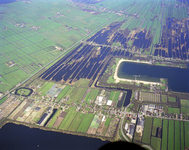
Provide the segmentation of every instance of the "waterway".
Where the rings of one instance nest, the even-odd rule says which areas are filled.
[[[137,77],[137,80],[141,80],[153,82],[160,82],[160,78],[167,78],[168,80],[168,86],[169,90],[180,92],[184,92],[189,93],[189,68],[188,70],[189,65],[188,64],[187,69],[185,68],[179,68],[162,66],[158,66],[141,63],[127,62],[122,62],[119,67],[118,72],[118,74],[117,74],[119,78],[123,78],[135,80],[135,77],[132,75],[140,75],[140,77]]]
[[[78,149],[87,150],[96,150],[107,143],[110,143],[107,141],[103,141],[99,139],[92,138],[67,134],[50,131],[45,131],[40,129],[34,128],[30,128],[22,125],[18,125],[10,123],[8,123],[0,129],[0,149],[5,150],[3,149],[10,150],[36,150],[34,149],[41,150],[39,149],[48,150],[80,150]]]

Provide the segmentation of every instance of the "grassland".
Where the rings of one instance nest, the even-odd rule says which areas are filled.
[[[184,127],[185,127],[184,131],[185,137],[185,147],[189,147],[189,141],[188,143],[189,135],[189,122],[184,122]]]
[[[69,130],[68,129],[72,121],[76,115],[77,113],[78,112],[74,110],[77,108],[73,107],[71,107],[70,106],[69,111],[61,123],[59,127],[59,129],[65,130]]]
[[[120,92],[115,92],[115,94],[113,100],[114,101],[118,101],[119,96]]]
[[[174,97],[169,96],[168,99],[169,102],[176,102],[176,98]]]
[[[168,150],[173,150],[174,148],[174,120],[169,120],[169,124],[168,133]]]
[[[166,103],[167,101],[167,95],[162,95],[162,102]]]
[[[41,96],[45,96],[47,92],[54,84],[55,83],[49,82],[41,89]]]
[[[61,111],[59,108],[57,111],[51,119],[47,126],[47,127],[51,128],[55,122],[58,116],[60,115]]]
[[[161,142],[161,138],[153,137],[152,135],[151,140],[151,144],[156,150],[160,150]]]
[[[181,113],[185,114],[189,116],[189,111],[188,110],[189,108],[187,107],[181,107]]]
[[[162,120],[159,118],[153,118],[153,122],[152,135],[155,136],[156,136],[156,134],[157,128],[162,126]]]
[[[163,125],[162,138],[162,150],[167,150],[167,144],[168,138],[167,140],[168,134],[168,120],[163,119]]]
[[[189,107],[189,100],[187,100],[181,99],[180,102],[181,102],[181,106],[188,107]]]
[[[87,89],[85,88],[76,88],[72,93],[69,100],[69,103],[74,102],[80,101],[83,97]]]
[[[146,117],[145,120],[144,128],[142,141],[143,143],[147,143],[150,144],[151,131],[152,125],[152,119],[154,119],[150,117]]]
[[[67,93],[71,86],[67,85],[66,86],[57,97],[58,101],[59,100],[62,98],[64,98],[64,95]]]
[[[168,113],[170,114],[174,113],[172,114],[180,114],[180,108],[178,108],[168,107]]]
[[[110,100],[114,100],[113,99],[115,92],[116,91],[111,91],[110,95],[108,99]]]
[[[78,129],[77,128],[77,132],[81,132],[86,133],[94,116],[94,114],[85,114],[85,116],[82,121]]]
[[[92,89],[91,93],[90,94],[87,93],[88,95],[86,95],[86,97],[85,97],[86,98],[85,100],[86,100],[87,103],[89,103],[90,100],[95,100],[99,92],[99,89]],[[88,96],[88,97],[87,96]],[[87,98],[86,97],[87,97]]]
[[[175,131],[174,129],[175,133],[175,150],[180,149],[180,122],[179,121],[175,121]]]
[[[105,127],[106,125],[108,127],[111,120],[111,118],[107,118],[105,123]]]
[[[6,97],[2,98],[0,101],[0,105],[7,99],[7,95]]]
[[[86,115],[80,112],[78,112],[71,124],[69,128],[68,129],[69,131],[73,131],[76,132],[79,126],[82,121],[82,120],[85,116]]]

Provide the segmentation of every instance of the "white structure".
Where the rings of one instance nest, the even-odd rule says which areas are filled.
[[[112,102],[112,100],[108,100],[106,105],[107,105],[111,106]]]

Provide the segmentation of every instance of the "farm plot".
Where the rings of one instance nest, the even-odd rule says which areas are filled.
[[[59,108],[57,111],[51,119],[47,125],[47,127],[50,127],[51,128],[57,119],[60,114],[61,114],[61,110]]]
[[[155,136],[157,135],[157,137],[161,138],[161,134],[162,130],[161,132],[162,127],[161,129],[162,125],[162,120],[159,118],[153,118],[153,124],[152,131],[152,135]],[[160,131],[159,132],[159,130],[160,130]],[[158,135],[158,133],[159,133],[159,134]]]
[[[53,125],[53,128],[58,128],[65,116],[66,116],[67,112],[62,111],[61,113],[57,118]],[[58,114],[57,113],[57,115],[58,115]],[[55,119],[55,118],[54,117],[54,119]]]
[[[80,112],[78,112],[71,124],[69,128],[68,127],[68,131],[72,131],[76,132],[80,124],[85,116],[86,115]]]
[[[95,115],[93,119],[87,132],[89,134],[95,134],[98,128],[98,126],[99,126],[101,121],[98,115]]]
[[[171,114],[180,114],[180,108],[178,108],[168,107],[168,113]]]
[[[119,118],[112,118],[109,124],[109,126],[105,135],[105,136],[109,137],[113,137],[117,128],[117,126],[119,122]]]
[[[66,86],[62,91],[57,97],[58,101],[59,100],[63,98],[65,97],[63,96],[67,93],[71,86],[67,85]]]
[[[61,123],[59,127],[59,129],[64,130],[68,130],[69,127],[71,123],[75,117],[77,113],[78,112],[74,110],[77,108],[73,107],[71,107],[70,106],[69,111],[66,116]]]
[[[150,117],[146,117],[144,127],[143,133],[142,142],[150,144],[150,140],[152,125],[152,119],[154,119]]]
[[[140,92],[139,99],[142,101],[155,102],[160,103],[160,94],[149,93],[145,92]]]
[[[94,116],[94,114],[85,114],[85,115],[80,125],[79,124],[79,129],[78,127],[77,132],[81,132],[86,133],[89,127]]]
[[[70,96],[70,98],[68,102],[68,103],[77,102],[81,101],[87,89],[88,88],[76,88],[72,93]]]
[[[169,120],[168,131],[168,150],[173,150],[174,148],[174,120]]]
[[[188,107],[189,107],[189,100],[182,99],[180,100],[181,106]]]

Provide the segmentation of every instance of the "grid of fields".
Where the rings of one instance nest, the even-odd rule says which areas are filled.
[[[153,118],[147,117],[145,120],[142,142],[147,144],[147,143],[151,145],[154,149],[159,150],[176,150],[180,149],[184,150],[185,148],[189,146],[188,142],[189,136],[189,122],[179,121],[156,118]]]
[[[86,36],[90,32],[94,30],[98,27],[117,15],[110,13],[106,13],[106,12],[94,15],[90,13],[83,11],[70,3],[66,1],[53,1],[35,0],[28,4],[22,2],[22,1],[6,4],[5,3],[6,7],[0,6],[1,11],[0,18],[1,16],[0,31],[0,76],[1,74],[0,83],[0,92],[4,92],[10,89],[17,84],[25,79],[62,53],[68,48],[75,43]]]

